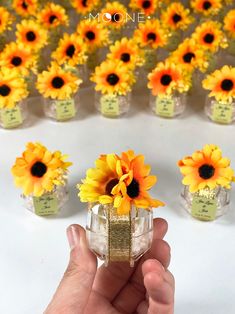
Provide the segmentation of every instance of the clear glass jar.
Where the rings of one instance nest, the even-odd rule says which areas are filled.
[[[28,118],[29,114],[28,109],[28,99],[25,99],[20,102],[13,108],[1,108],[0,111],[0,125],[2,128],[9,129],[13,129],[22,126]]]
[[[135,262],[150,249],[153,235],[153,217],[152,210],[138,209],[132,206],[130,214],[122,215],[117,215],[117,210],[110,205],[90,204],[88,214],[87,225],[86,229],[88,242],[90,248],[101,260],[105,261],[105,265],[107,266],[109,262],[129,262],[131,267],[133,267]]]
[[[104,95],[99,92],[95,92],[95,106],[98,111],[104,116],[110,118],[116,118],[128,112],[130,107],[131,99],[131,92],[126,95],[122,95],[106,94]]]
[[[155,114],[161,117],[168,118],[172,118],[179,115],[183,113],[186,107],[187,99],[187,94],[185,93],[175,93],[171,96],[160,97],[152,95],[151,91],[150,93],[150,99],[149,104],[150,102],[150,107]]]
[[[181,195],[182,196],[183,204],[186,210],[195,218],[201,220],[207,221],[211,221],[223,215],[228,211],[230,200],[230,190],[224,188],[220,186],[213,190],[208,189],[204,189],[199,191],[195,193],[191,193],[188,186],[185,186]]]
[[[211,97],[207,96],[206,101],[205,108],[205,112],[208,117],[214,122],[222,124],[231,124],[235,119],[235,100],[231,103],[225,103],[217,101],[214,97]]]
[[[67,183],[65,184],[66,185],[56,186],[52,192],[46,193],[39,197],[20,195],[23,199],[24,203],[24,207],[37,215],[41,216],[45,216],[58,214],[60,210],[68,200],[68,192]]]
[[[61,122],[73,119],[76,116],[78,109],[80,101],[78,93],[76,93],[74,97],[70,99],[60,100],[48,98],[42,98],[43,100],[43,107],[45,115],[50,118],[57,121]]]

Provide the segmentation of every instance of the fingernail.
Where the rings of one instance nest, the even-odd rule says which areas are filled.
[[[75,247],[79,245],[79,233],[76,227],[72,225],[68,227],[67,232],[67,236],[69,244],[71,250]]]

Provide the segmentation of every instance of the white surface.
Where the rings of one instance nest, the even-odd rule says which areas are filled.
[[[0,313],[9,314],[37,314],[42,313],[49,301],[66,267],[69,253],[65,230],[69,224],[78,223],[85,225],[86,213],[86,206],[77,199],[75,186],[85,174],[85,170],[93,165],[94,161],[100,153],[120,152],[132,148],[138,153],[144,153],[147,162],[152,165],[152,169],[159,179],[157,187],[152,192],[153,196],[165,201],[168,206],[155,211],[156,215],[167,219],[169,224],[167,238],[172,248],[172,262],[170,268],[176,278],[176,314],[234,314],[235,310],[234,288],[235,284],[235,212],[233,204],[228,215],[211,223],[203,223],[190,218],[180,205],[179,196],[181,189],[181,177],[176,164],[177,160],[208,143],[215,143],[221,146],[225,155],[233,159],[232,165],[235,169],[234,126],[223,126],[214,124],[208,121],[202,110],[203,98],[198,96],[190,100],[186,112],[183,117],[171,120],[162,119],[154,116],[149,112],[147,105],[147,96],[142,93],[136,94],[129,115],[117,120],[103,118],[93,109],[93,93],[86,93],[78,119],[68,123],[54,123],[42,117],[40,105],[35,102],[31,108],[33,120],[32,126],[24,129],[8,131],[0,129],[0,196],[0,253]],[[59,149],[70,155],[70,159],[74,164],[69,178],[70,186],[70,200],[64,210],[58,217],[44,218],[38,217],[23,208],[19,197],[20,191],[14,187],[10,169],[15,159],[22,151],[27,141],[40,141],[52,150]],[[232,205],[235,201],[234,190],[232,196]]]

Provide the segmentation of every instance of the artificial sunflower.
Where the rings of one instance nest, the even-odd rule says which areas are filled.
[[[145,14],[146,16],[153,15],[156,11],[158,7],[158,0],[131,0],[129,4],[129,7],[135,10],[139,10]]]
[[[149,83],[148,84],[148,88],[152,89],[152,94],[159,97],[169,95],[176,91],[182,93],[188,91],[190,87],[191,83],[191,76],[189,72],[183,71],[182,67],[168,61],[160,62],[152,72],[148,76]]]
[[[134,39],[129,39],[125,37],[123,37],[120,41],[116,41],[111,47],[110,45],[110,52],[107,56],[108,59],[113,60],[118,60],[122,61],[125,65],[133,69],[137,66],[140,66],[144,64],[144,53],[143,53]]]
[[[107,94],[124,95],[131,91],[131,88],[135,80],[133,72],[128,69],[121,61],[116,61],[108,60],[102,62],[101,65],[95,68],[95,73],[91,77],[91,81],[96,82],[95,91],[99,91],[103,94]]]
[[[163,24],[164,25],[170,29],[174,31],[180,29],[185,30],[194,20],[192,16],[191,15],[190,10],[185,8],[180,2],[173,2],[162,12],[161,16],[161,20]]]
[[[197,151],[192,154],[192,156],[188,156],[179,161],[178,164],[180,171],[184,177],[182,181],[183,184],[189,186],[189,190],[192,194],[200,190],[208,188],[212,190],[219,186],[221,186],[227,189],[231,187],[230,185],[233,180],[234,171],[230,167],[230,159],[222,157],[221,149],[217,146],[213,145],[205,145],[202,150]]]
[[[38,23],[34,20],[30,19],[32,20],[22,20],[21,23],[17,24],[16,27],[17,31],[16,32],[17,41],[22,43],[29,48],[34,51],[37,51],[43,47],[47,44],[47,39],[48,37],[47,30],[45,29]]]
[[[84,64],[87,59],[86,53],[87,47],[86,49],[86,45],[82,40],[77,34],[73,34],[69,35],[70,34],[65,33],[63,37],[63,38],[60,39],[57,49],[52,53],[52,57],[54,60],[58,60],[58,64],[62,64],[66,63],[72,66],[75,66],[79,64]]]
[[[76,10],[78,13],[84,15],[90,12],[99,5],[100,1],[101,0],[72,0],[72,5]]]
[[[38,8],[38,1],[36,0],[13,0],[12,6],[18,14],[22,16],[27,17],[31,15],[34,15]]]
[[[104,26],[108,26],[112,29],[119,29],[125,25],[127,21],[127,11],[125,6],[117,1],[113,1],[115,2],[108,2],[102,10],[100,15],[101,17],[101,21],[103,22]]]
[[[220,47],[225,48],[227,47],[227,41],[222,30],[221,31],[222,26],[220,22],[214,21],[207,21],[198,26],[195,31],[192,35],[192,37],[198,45],[199,45],[203,48],[213,53],[217,51]]]
[[[66,25],[66,27],[69,23],[69,20],[65,10],[61,5],[56,4],[52,2],[48,2],[45,7],[41,10],[40,11],[37,16],[38,17],[38,21],[45,27],[49,29],[54,28],[60,25]]]
[[[38,75],[36,86],[39,92],[46,98],[59,99],[59,100],[70,99],[77,91],[82,81],[76,76],[68,70],[64,69],[54,62],[49,66],[47,71],[44,71]]]
[[[29,70],[36,71],[37,61],[36,57],[27,46],[26,48],[22,43],[18,43],[12,42],[8,44],[7,44],[1,54],[0,65],[1,66],[6,67],[11,69],[14,68],[18,70],[21,74],[25,76],[29,74]]]
[[[96,20],[88,21],[89,20],[84,20],[79,23],[77,27],[77,31],[78,35],[82,38],[87,45],[88,51],[92,52],[98,48],[102,47],[108,44],[109,40],[108,38],[109,34],[108,30],[100,23]]]
[[[0,6],[0,34],[1,34],[8,29],[10,29],[11,24],[13,19],[11,15],[6,8]]]
[[[3,68],[4,67],[0,68],[0,108],[14,108],[16,104],[24,99],[28,96],[28,93],[27,86],[23,78],[19,76],[19,72],[15,69]]]
[[[70,162],[66,162],[67,156],[62,154],[58,151],[54,152],[50,152],[47,148],[43,146],[39,143],[28,143],[25,150],[22,155],[23,156],[17,158],[12,168],[12,173],[14,177],[15,185],[23,189],[23,194],[26,196],[31,195],[35,197],[39,197],[46,193],[51,192],[56,186],[65,184],[66,176],[68,171],[68,167],[72,165]]]
[[[222,8],[222,0],[191,0],[191,6],[194,10],[195,12],[203,14],[205,16],[213,15],[217,15]]]
[[[235,8],[234,10],[230,10],[227,14],[224,19],[224,30],[228,32],[229,36],[230,37],[234,39],[235,39]]]
[[[209,96],[211,97],[215,97],[217,101],[222,101],[226,103],[231,102],[235,99],[235,67],[234,67],[226,65],[220,69],[215,71],[206,77],[202,82],[203,88],[209,90],[210,90],[210,92]]]
[[[162,27],[158,19],[153,19],[152,21],[148,20],[144,23],[139,23],[138,27],[139,28],[135,30],[134,35],[134,39],[139,43],[141,47],[147,47],[155,49],[159,47],[162,47],[166,45],[168,40],[168,32]]]
[[[197,45],[196,41],[193,40],[189,38],[188,38],[184,40],[184,42],[180,44],[176,50],[170,55],[169,60],[178,64],[182,65],[186,70],[191,72],[196,69],[198,68],[200,71],[205,72],[209,64],[208,60],[208,56],[206,55],[204,50],[199,46]]]

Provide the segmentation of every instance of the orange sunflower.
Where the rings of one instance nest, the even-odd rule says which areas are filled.
[[[11,26],[12,22],[13,19],[11,15],[8,11],[8,10],[3,7],[0,6],[0,34],[2,34],[5,30],[10,29],[10,24]]]
[[[208,188],[212,190],[219,186],[221,186],[227,189],[231,189],[231,183],[233,180],[234,171],[230,167],[230,159],[222,157],[222,153],[221,149],[217,146],[213,145],[205,145],[202,150],[197,151],[192,154],[192,156],[188,156],[179,161],[178,164],[180,171],[184,177],[182,181],[183,184],[188,186],[191,193]]]
[[[60,25],[64,25],[68,26],[69,22],[68,16],[67,15],[65,9],[61,6],[52,2],[48,2],[44,8],[38,13],[37,18],[38,16],[38,21],[45,27],[49,29],[54,28]]]
[[[131,0],[129,6],[131,8],[135,10],[139,10],[145,14],[145,15],[150,16],[148,15],[152,15],[156,12],[158,5],[158,0]]]
[[[162,47],[166,45],[168,40],[168,33],[161,25],[159,21],[160,20],[155,19],[153,20],[148,20],[144,23],[139,23],[138,28],[134,33],[134,39],[139,43],[141,47],[147,47],[155,49],[159,47]]]
[[[184,72],[180,66],[176,66],[176,64],[167,61],[158,64],[154,70],[147,76],[149,81],[148,86],[152,91],[153,96],[162,96],[169,95],[173,93],[173,91],[184,92],[188,91],[190,86],[190,79],[191,77],[189,73]]]
[[[23,16],[26,17],[31,16],[29,15],[34,15],[38,8],[38,1],[36,0],[13,0],[12,6],[18,14]]]
[[[90,12],[96,7],[99,5],[100,1],[101,0],[72,0],[72,5],[76,10],[78,13],[84,15]]]
[[[34,20],[30,19],[32,20],[22,20],[21,23],[17,24],[16,27],[17,31],[16,32],[17,41],[20,42],[34,51],[37,51],[46,45],[47,43],[48,34],[46,29],[45,29],[39,24]]]
[[[112,2],[108,2],[102,10],[100,15],[101,17],[101,21],[103,22],[104,26],[108,26],[113,29],[119,29],[125,25],[127,21],[126,15],[127,17],[127,12],[126,7],[122,4],[116,1]]]
[[[228,32],[229,36],[235,39],[235,8],[234,10],[230,10],[227,14],[224,19],[224,30]]]
[[[215,21],[207,21],[198,26],[195,31],[192,35],[192,37],[196,42],[198,44],[203,48],[213,53],[217,51],[220,47],[225,48],[227,47],[227,41],[222,30],[221,31],[222,26],[219,22]]]
[[[191,6],[194,10],[195,12],[200,13],[206,16],[219,14],[218,13],[222,8],[222,0],[191,0]]]

